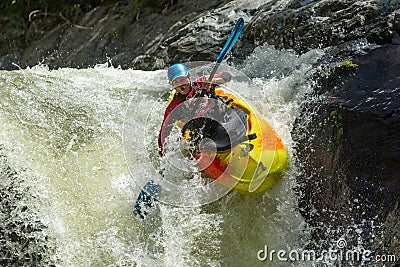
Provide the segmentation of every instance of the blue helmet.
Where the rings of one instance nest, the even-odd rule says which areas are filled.
[[[185,77],[189,75],[189,71],[188,67],[184,64],[180,63],[178,63],[171,65],[168,69],[168,76],[169,82],[171,82],[176,78],[181,77]]]

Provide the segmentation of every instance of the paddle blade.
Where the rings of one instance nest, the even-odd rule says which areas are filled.
[[[230,35],[220,53],[218,56],[216,63],[212,71],[211,72],[208,80],[211,82],[220,64],[227,53],[231,50],[238,38],[242,31],[244,26],[244,22],[243,18],[239,18],[234,27]]]
[[[140,193],[137,199],[135,204],[133,214],[143,219],[144,219],[147,214],[148,214],[147,210],[155,205],[155,203],[157,200],[158,195],[160,191],[160,186],[152,181],[149,181],[143,188]]]
[[[243,29],[244,25],[244,20],[243,18],[239,18],[234,27],[222,50],[221,51],[217,59],[217,63],[221,63],[224,57],[232,48],[237,40]]]

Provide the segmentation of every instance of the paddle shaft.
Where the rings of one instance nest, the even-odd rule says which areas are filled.
[[[239,18],[225,44],[217,58],[216,64],[214,66],[212,70],[208,79],[209,82],[213,82],[212,81],[216,72],[220,65],[220,64],[225,56],[233,47],[242,31],[244,25],[244,21],[243,18]]]

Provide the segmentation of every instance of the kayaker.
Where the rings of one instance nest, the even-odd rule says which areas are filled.
[[[190,78],[189,68],[184,64],[180,63],[172,64],[168,69],[168,77],[169,83],[173,86],[176,91],[173,95],[173,98],[165,110],[164,117],[158,139],[159,152],[161,156],[163,153],[162,149],[166,138],[170,131],[174,122],[170,122],[169,119],[170,113],[178,106],[187,100],[194,97],[199,96],[203,93],[209,93],[213,85],[219,85],[227,82],[231,79],[231,75],[226,72],[219,72],[214,75],[212,82],[208,82],[208,76],[204,75],[196,79],[193,85]]]

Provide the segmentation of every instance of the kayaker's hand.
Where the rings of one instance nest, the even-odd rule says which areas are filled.
[[[207,81],[203,81],[201,84],[202,88],[207,92],[209,92],[211,88],[212,83],[211,83]]]

